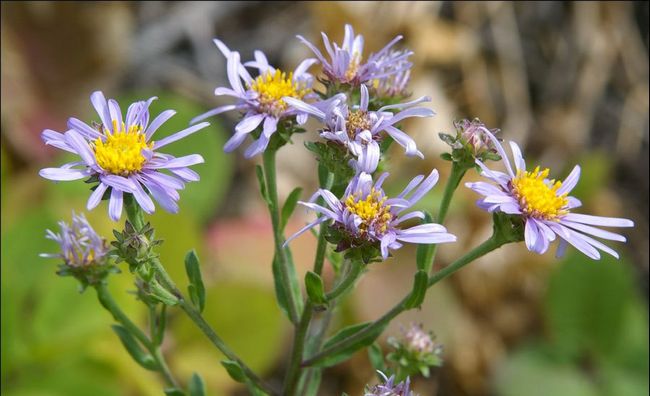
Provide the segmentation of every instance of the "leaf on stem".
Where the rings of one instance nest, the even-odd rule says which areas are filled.
[[[312,271],[308,271],[305,277],[305,281],[306,291],[308,295],[310,300],[315,304],[324,304],[326,301],[326,297],[324,291],[324,287],[323,282],[320,276]]]
[[[201,377],[195,372],[191,378],[188,386],[189,396],[206,396],[205,385]]]
[[[418,307],[421,305],[425,297],[428,286],[428,273],[422,270],[420,270],[415,273],[414,279],[413,288],[408,298],[404,304],[405,309],[410,309]]]
[[[111,327],[120,339],[125,348],[131,357],[141,366],[149,370],[156,371],[159,369],[154,358],[149,353],[145,352],[132,334],[127,329],[120,325],[112,325]]]
[[[190,282],[188,290],[192,303],[197,307],[200,312],[203,312],[205,304],[205,288],[202,279],[200,268],[199,260],[194,249],[193,251],[188,252],[185,258],[185,267],[188,278]]]
[[[269,205],[270,203],[268,196],[267,189],[264,177],[264,172],[262,166],[258,165],[256,165],[256,174],[258,181],[261,195],[264,201]]]
[[[383,331],[386,325],[387,324],[382,324],[358,340],[334,354],[324,357],[318,361],[314,362],[313,366],[318,367],[329,367],[346,360],[358,350],[372,344],[375,340]],[[361,331],[374,322],[366,322],[349,326],[342,329],[326,341],[322,350],[326,350],[339,342],[344,340]]]
[[[291,192],[287,198],[283,207],[282,206],[280,221],[280,231],[284,230],[289,219],[295,209],[298,200],[302,192],[302,188],[298,187]]]

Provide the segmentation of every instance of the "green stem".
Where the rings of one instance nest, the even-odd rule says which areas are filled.
[[[269,394],[277,394],[274,390],[255,374],[224,342],[202,316],[200,312],[188,301],[184,297],[164,268],[158,259],[153,258],[150,262],[164,287],[165,287],[178,298],[180,307],[212,343],[216,347],[229,359],[237,363],[251,380],[259,387]]]
[[[127,214],[128,219],[134,227],[136,231],[142,230],[145,224],[144,214],[132,193],[125,193],[124,196],[124,204]]]
[[[293,266],[293,264],[288,258],[285,250],[282,245],[284,241],[280,227],[279,209],[276,178],[276,163],[275,158],[276,154],[276,150],[268,149],[263,153],[263,160],[265,180],[269,209],[271,217],[273,229],[276,254],[280,261],[280,266],[281,282],[286,292],[287,304],[287,308],[290,320],[297,326],[299,318],[299,311],[297,303],[292,292],[290,270],[289,266]]]
[[[337,353],[353,345],[368,335],[387,325],[390,321],[406,309],[405,304],[409,297],[408,295],[389,311],[380,318],[349,337],[316,354],[302,363],[303,367],[310,366],[320,361],[329,356]],[[493,236],[477,247],[447,267],[435,274],[429,277],[428,287],[432,286],[436,283],[457,271],[461,268],[477,258],[482,256],[510,241],[496,235]]]
[[[363,264],[356,262],[349,262],[348,270],[343,278],[330,292],[326,293],[326,299],[330,301],[334,300],[346,292],[354,283],[362,272],[363,270]]]
[[[159,348],[152,343],[146,336],[139,327],[134,324],[119,307],[111,295],[105,284],[100,284],[95,286],[98,298],[101,304],[106,310],[110,312],[114,319],[118,322],[144,346],[156,361],[159,371],[163,376],[168,386],[177,388],[178,384],[170,370]]]
[[[453,161],[451,172],[446,184],[443,197],[438,211],[438,215],[436,219],[437,223],[442,225],[445,219],[453,196],[462,179],[469,168],[466,166]],[[433,268],[433,264],[437,251],[439,245],[435,244],[431,250],[430,255],[426,260],[431,265],[427,268]]]
[[[238,364],[246,374],[248,378],[260,388],[271,395],[276,395],[277,392],[257,376],[221,339],[201,315],[201,313],[190,303],[185,298],[164,268],[161,262],[156,258],[152,258],[149,262],[156,274],[158,279],[167,290],[177,297],[179,306],[197,326],[212,343],[216,347],[227,357]],[[134,225],[142,218],[141,226],[144,226],[144,218],[142,210],[134,199],[125,200],[128,218]]]
[[[313,309],[311,301],[307,300],[298,325],[295,333],[291,357],[289,367],[285,379],[283,395],[293,395],[295,392],[297,383],[301,373],[301,363],[303,358],[303,354],[307,332],[313,313]]]

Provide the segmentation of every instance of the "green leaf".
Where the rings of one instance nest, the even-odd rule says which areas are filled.
[[[303,188],[297,187],[291,192],[287,198],[281,211],[280,226],[280,230],[282,231],[284,230],[289,219],[295,209],[297,202],[300,197]]]
[[[373,368],[377,371],[386,372],[386,367],[384,359],[383,352],[380,345],[376,342],[368,347],[368,354],[370,362]]]
[[[405,302],[404,305],[406,309],[411,309],[417,307],[421,305],[425,297],[427,290],[428,276],[427,272],[420,270],[415,273],[414,279],[413,288],[408,298]]]
[[[152,341],[153,341],[155,345],[161,345],[164,337],[166,325],[166,305],[162,305],[160,313],[156,319],[156,324]]]
[[[440,154],[440,158],[447,161],[453,161],[452,155],[449,153],[447,152]]]
[[[165,395],[168,396],[185,396],[185,394],[181,389],[175,388],[165,388],[164,391]]]
[[[432,257],[435,245],[431,244],[419,244],[417,248],[416,257],[416,261],[418,270],[425,271],[427,274],[431,272],[433,261]],[[426,211],[424,211],[425,216],[421,224],[426,224],[433,223],[432,215]]]
[[[230,360],[224,360],[220,362],[224,367],[228,373],[231,378],[237,382],[242,383],[246,383],[246,376],[243,370],[237,362]]]
[[[192,376],[189,383],[188,387],[189,395],[192,396],[206,396],[205,385],[201,377],[195,372]]]
[[[157,371],[158,367],[155,360],[151,355],[144,351],[133,335],[122,326],[120,325],[112,325],[111,327],[118,337],[131,357],[140,365],[148,370]]]
[[[186,271],[190,284],[188,287],[188,292],[193,303],[202,313],[205,305],[205,288],[202,279],[200,268],[199,260],[194,249],[193,251],[188,252],[185,258],[185,265]]]
[[[289,270],[290,284],[291,290],[287,291],[281,281],[282,277],[280,260],[275,255],[274,257],[272,267],[276,297],[279,305],[283,312],[289,317],[287,293],[293,293],[294,301],[298,302],[298,307],[299,313],[302,309],[302,297],[299,284],[297,280],[297,276],[294,268],[290,266]],[[286,253],[289,257],[290,253],[287,249]]]
[[[323,281],[319,275],[311,271],[307,271],[305,278],[306,291],[311,301],[316,304],[322,304],[326,302],[326,297],[325,297]]]
[[[343,349],[338,353],[325,357],[314,364],[315,367],[330,367],[348,359],[357,351],[372,344],[379,335],[383,332],[385,325],[382,325],[375,329],[351,345]],[[342,329],[326,341],[323,347],[324,350],[347,338],[370,325],[373,322],[366,322],[349,326]]]
[[[151,296],[166,305],[173,306],[178,304],[178,298],[159,284],[157,281],[154,280],[149,283],[151,290]]]
[[[262,166],[258,165],[256,165],[255,169],[258,182],[262,199],[269,205],[270,201],[269,200],[265,181],[264,176],[264,172]]]

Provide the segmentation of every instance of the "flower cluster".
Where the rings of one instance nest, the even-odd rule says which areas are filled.
[[[408,378],[402,382],[397,382],[395,375],[388,378],[383,372],[379,371],[378,372],[382,377],[384,381],[383,383],[368,387],[367,386],[364,392],[364,396],[418,396],[410,390],[410,379]]]
[[[398,365],[400,372],[405,372],[409,375],[418,374],[428,377],[430,372],[430,366],[442,366],[442,356],[443,348],[441,344],[435,341],[435,338],[432,332],[425,332],[421,324],[412,324],[406,329],[402,328],[402,338],[389,337],[388,342],[395,350],[388,355],[387,359]]]

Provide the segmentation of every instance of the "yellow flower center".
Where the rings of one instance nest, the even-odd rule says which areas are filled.
[[[364,199],[360,199],[359,194],[349,195],[345,201],[345,204],[348,210],[361,218],[362,222],[359,226],[362,233],[368,232],[369,227],[373,227],[376,233],[382,234],[386,232],[389,224],[393,217],[389,210],[391,206],[385,205],[386,197],[381,196],[382,194],[373,188],[368,196]]]
[[[259,94],[258,100],[263,111],[273,115],[278,116],[287,109],[287,104],[281,99],[284,97],[291,97],[301,99],[311,91],[302,83],[293,81],[293,73],[287,74],[276,69],[275,73],[268,72],[257,77],[249,87]]]
[[[348,135],[351,139],[355,139],[357,133],[364,130],[370,130],[372,126],[367,116],[367,112],[360,110],[351,111],[350,112],[346,121],[346,128]]]
[[[537,166],[534,171],[528,172],[519,170],[516,176],[512,181],[512,186],[514,194],[519,202],[523,212],[527,215],[537,218],[548,220],[554,220],[560,215],[566,214],[568,211],[561,209],[568,204],[567,193],[558,195],[557,191],[563,184],[559,181],[551,180],[548,184],[545,180],[549,173],[549,168],[542,171]]]
[[[153,147],[153,142],[147,143],[144,135],[140,126],[130,126],[127,131],[124,124],[118,129],[116,120],[113,125],[114,132],[105,131],[105,141],[100,138],[95,140],[94,146],[96,161],[101,168],[113,174],[126,176],[133,173],[141,170],[146,160],[142,152],[143,149]]]

